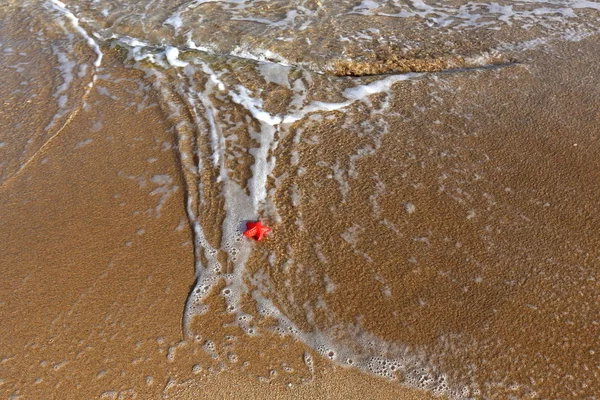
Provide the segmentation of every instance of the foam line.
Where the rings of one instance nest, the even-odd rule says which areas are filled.
[[[61,13],[70,21],[72,25],[75,29],[86,41],[88,45],[96,54],[96,60],[94,61],[94,65],[96,68],[100,67],[102,62],[103,54],[95,40],[79,25],[79,20],[72,12],[67,9],[65,4],[58,0],[49,0],[53,8]]]

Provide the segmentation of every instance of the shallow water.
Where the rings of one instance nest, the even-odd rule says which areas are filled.
[[[597,34],[600,3],[585,1],[428,2],[416,1],[263,2],[245,1],[50,1],[7,3],[0,11],[15,22],[1,27],[5,100],[0,141],[0,182],[6,183],[26,169],[77,114],[95,106],[86,102],[91,90],[110,97],[102,82],[122,79],[103,70],[103,54],[116,55],[125,67],[144,71],[144,82],[123,81],[133,92],[153,92],[177,140],[177,153],[185,183],[186,211],[194,238],[196,282],[184,307],[184,333],[203,342],[206,352],[236,363],[245,349],[231,338],[250,344],[255,337],[289,338],[306,345],[306,351],[281,355],[278,364],[302,364],[298,379],[302,383],[315,353],[342,365],[454,398],[592,398],[598,393],[598,321],[597,290],[598,234],[583,175],[572,178],[552,169],[547,157],[561,142],[534,127],[560,117],[560,98],[550,114],[531,117],[526,110],[529,93],[517,90],[536,76],[521,60],[526,52],[552,53],[553,47]],[[261,219],[274,228],[266,242],[256,243],[241,236],[246,222]],[[170,194],[170,177],[155,176],[155,195]],[[508,90],[501,103],[488,103],[488,94]],[[524,136],[514,138],[502,128],[516,125]],[[132,108],[151,107],[146,97]]]

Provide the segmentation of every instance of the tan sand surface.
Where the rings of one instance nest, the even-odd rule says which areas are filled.
[[[265,221],[274,227],[274,234],[258,246],[246,266],[249,275],[268,272],[273,302],[302,329],[358,325],[383,340],[425,350],[431,361],[457,383],[473,379],[490,398],[591,398],[600,392],[599,303],[600,219],[598,212],[600,157],[599,135],[600,73],[597,51],[600,41],[598,36],[517,53],[514,63],[500,67],[438,73],[394,87],[393,97],[372,96],[372,105],[391,104],[378,125],[357,129],[366,117],[358,107],[347,113],[335,112],[311,125],[311,136],[292,147],[290,135],[274,150],[279,188],[272,191],[281,221]],[[0,396],[13,399],[147,399],[172,398],[429,399],[432,395],[354,370],[337,367],[297,340],[271,335],[246,336],[235,323],[221,296],[210,297],[211,311],[191,323],[194,338],[184,338],[182,315],[194,278],[193,238],[185,210],[186,191],[175,130],[166,116],[161,100],[140,71],[124,67],[122,54],[106,48],[101,75],[89,95],[76,83],[70,97],[71,113],[63,115],[49,134],[37,134],[57,111],[52,92],[56,69],[40,58],[35,102],[18,90],[17,74],[4,64],[2,87],[9,94],[0,115],[2,149],[0,193]],[[203,222],[215,220],[208,240],[218,242],[222,208],[215,184],[203,193],[215,201],[204,208]],[[305,311],[318,294],[325,305],[311,315]],[[274,109],[284,105],[278,92],[266,94]],[[291,150],[299,150],[303,175],[293,166]],[[298,187],[302,198],[294,207],[290,188]],[[374,148],[373,153],[350,160],[355,151]],[[240,143],[252,144],[240,128]],[[338,341],[353,343],[345,330]],[[336,284],[330,291],[324,277]],[[303,263],[285,265],[292,258]],[[212,183],[214,175],[200,178]],[[303,229],[295,223],[302,216]]]
[[[126,91],[129,86],[106,82],[102,85],[119,101],[95,92],[88,98],[89,110],[80,113],[50,144],[34,155],[28,166],[3,183],[0,189],[0,318],[4,327],[0,330],[0,394],[5,399],[80,399],[89,398],[126,399],[305,398],[386,398],[427,399],[428,395],[317,360],[312,380],[289,388],[285,379],[263,383],[253,374],[235,368],[219,373],[193,343],[183,344],[182,321],[183,306],[193,281],[193,252],[190,231],[183,207],[184,199],[173,135],[152,95],[146,100],[147,108],[139,112],[129,102],[142,103],[143,92],[136,98]],[[139,72],[118,69],[119,60],[107,61],[107,69],[125,79],[142,80]],[[154,176],[169,176],[163,180],[153,181]]]

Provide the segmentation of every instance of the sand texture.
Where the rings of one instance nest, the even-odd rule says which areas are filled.
[[[400,49],[389,43],[351,41],[345,49],[310,53],[310,41],[283,41],[272,48],[293,61],[292,66],[184,47],[183,36],[173,35],[172,47],[149,45],[167,36],[160,9],[143,23],[98,16],[94,5],[81,4],[83,33],[75,29],[63,10],[9,4],[2,6],[0,85],[4,100],[0,120],[0,397],[12,399],[427,399],[438,398],[595,399],[600,391],[600,218],[597,211],[600,194],[600,36],[588,32],[543,42],[539,39],[559,18],[521,33],[519,24],[501,27],[493,38],[483,27],[463,36],[449,25],[446,43],[436,35],[427,51]],[[223,22],[222,31],[249,47],[271,46],[271,31],[248,30]],[[411,18],[399,23],[377,22],[382,32],[406,32],[406,40],[425,40]],[[274,230],[258,243],[241,236],[246,221],[260,219]],[[324,17],[305,34],[315,41],[331,28],[341,35],[352,30]],[[222,53],[240,43],[214,38],[204,25],[190,30],[197,43],[209,36]],[[371,20],[354,13],[343,17],[365,36]],[[517,42],[529,44],[491,52],[497,42]],[[216,4],[200,10],[218,23]],[[284,11],[257,7],[255,18]],[[150,41],[137,47],[125,35]],[[329,37],[322,46],[334,49],[337,42]]]

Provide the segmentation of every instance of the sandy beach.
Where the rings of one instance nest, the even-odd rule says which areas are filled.
[[[523,33],[522,45],[484,52],[513,35],[512,26],[494,38],[481,32],[445,43],[437,38],[429,51],[396,56],[400,50],[379,40],[371,57],[359,41],[348,61],[323,74],[311,69],[329,66],[327,56],[292,65],[211,53],[191,47],[137,45],[131,38],[103,39],[84,4],[71,15],[67,6],[52,2],[63,37],[47,26],[43,7],[28,15],[9,4],[0,9],[4,14],[0,87],[5,99],[0,115],[0,362],[0,397],[12,399],[426,399],[439,398],[594,399],[600,391],[599,305],[600,221],[598,214],[600,90],[599,36],[588,30],[542,41],[536,28]],[[274,229],[261,243],[241,236],[245,222],[257,219]],[[279,53],[291,58],[293,41],[282,41]],[[378,24],[385,37],[402,25]],[[134,37],[146,31],[132,23],[126,33]],[[109,15],[106,28],[123,35]],[[74,29],[77,11],[89,17]],[[359,19],[355,26],[368,30],[369,20]],[[308,31],[305,37],[314,39],[320,31]],[[230,44],[213,39],[224,50]],[[331,49],[332,59],[344,53]]]

